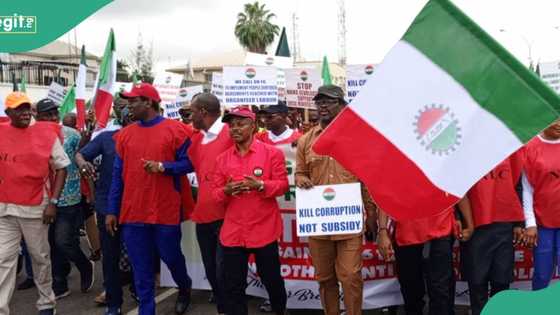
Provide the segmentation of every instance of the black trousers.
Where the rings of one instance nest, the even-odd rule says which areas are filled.
[[[429,315],[454,315],[455,283],[454,270],[453,272],[452,248],[454,240],[451,236],[432,240],[424,244],[411,245],[407,246],[396,246],[395,251],[397,274],[401,288],[401,292],[405,303],[405,310],[407,315],[423,315],[424,297],[427,288],[429,299]],[[429,246],[429,254],[426,266],[423,263],[423,255],[424,245]]]
[[[223,250],[219,240],[220,229],[224,221],[220,220],[209,223],[196,224],[196,234],[207,279],[212,289],[216,303],[218,313],[222,314],[225,313],[225,308],[224,285],[225,280],[224,267]]]
[[[489,297],[501,291],[509,289],[509,285],[513,280],[514,256],[513,237],[513,223],[494,223],[482,226],[476,228],[470,242],[464,243],[461,249],[461,257],[463,272],[468,282],[469,288],[471,309],[473,315],[479,315],[487,302]],[[490,293],[488,288],[490,284]]]
[[[248,310],[245,292],[247,287],[248,263],[249,255],[254,253],[258,273],[268,293],[273,312],[277,314],[283,314],[286,308],[287,298],[284,281],[281,276],[278,243],[274,242],[260,248],[228,247],[223,246],[225,274],[225,287],[226,309],[228,315],[248,315]]]

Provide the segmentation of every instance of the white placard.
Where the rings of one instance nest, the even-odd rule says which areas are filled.
[[[223,86],[222,73],[217,72],[213,72],[212,75],[211,89],[211,93],[215,95],[218,99],[221,105],[222,103],[223,105]]]
[[[362,86],[366,83],[369,77],[373,74],[374,70],[374,64],[364,64],[362,65],[346,65],[346,81],[347,101],[351,102],[355,97],[360,90]]]
[[[131,90],[133,85],[133,83],[131,82],[119,82],[117,81],[113,87],[113,93],[127,92]]]
[[[278,99],[284,101],[286,100],[286,85],[284,69],[293,67],[293,62],[292,58],[288,57],[276,56],[260,54],[248,52],[245,59],[245,65],[262,66],[274,66],[278,68],[277,75]]]
[[[314,109],[315,107],[312,99],[317,93],[318,89],[321,84],[321,76],[319,70],[315,68],[294,68],[285,70],[286,90],[286,101],[288,107],[301,108],[309,108]]]
[[[274,67],[248,66],[225,66],[223,69],[223,86],[224,96],[223,98],[225,107],[233,107],[241,105],[275,105],[278,103],[277,78],[277,69]]]
[[[175,102],[166,104],[164,115],[166,118],[175,119],[180,119],[179,109],[186,103],[190,102],[195,94],[203,92],[203,85],[198,85],[196,86],[184,87],[179,89]]]
[[[549,62],[539,63],[539,74],[542,80],[548,84],[555,92],[560,93],[560,61],[555,61],[553,62]]]
[[[66,91],[64,87],[61,85],[53,81],[50,85],[47,98],[51,99],[53,101],[58,105],[60,105],[64,99]]]
[[[296,227],[298,236],[311,236],[330,235],[351,234],[360,233],[363,229],[364,221],[363,206],[360,183],[350,183],[352,184],[327,185],[315,186],[308,190],[296,188]]]
[[[161,105],[164,110],[164,116],[169,118],[168,114],[171,113],[176,112],[175,106],[175,102],[177,98],[183,77],[183,76],[178,74],[166,72],[160,72],[156,74],[153,84],[153,86],[157,89],[161,99]]]

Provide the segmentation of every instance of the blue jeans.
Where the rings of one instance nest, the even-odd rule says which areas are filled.
[[[139,306],[139,315],[155,315],[154,276],[154,257],[155,253],[154,248],[156,248],[161,258],[170,270],[173,279],[181,292],[189,291],[193,282],[187,273],[186,263],[181,248],[181,230],[180,225],[129,224],[125,224],[121,226],[121,233],[127,249],[134,275],[134,281],[137,295],[140,301]]]
[[[97,212],[97,221],[101,243],[104,284],[106,292],[106,302],[109,307],[120,307],[123,302],[123,293],[119,263],[121,252],[121,246],[122,246],[120,229],[116,231],[114,236],[112,236],[106,231],[105,224],[105,215]]]
[[[223,249],[219,240],[220,229],[224,221],[220,220],[208,223],[196,224],[196,234],[207,279],[212,289],[216,303],[218,313],[225,313],[224,282],[225,284],[224,264]]]
[[[70,262],[74,263],[81,274],[90,268],[91,263],[83,252],[80,247],[80,238],[79,229],[83,222],[81,208],[79,204],[66,207],[57,207],[56,222],[49,227],[49,240],[51,247],[51,253],[53,280],[53,290],[58,293],[68,290],[68,286],[67,277],[71,270]]]
[[[537,245],[533,251],[534,261],[534,272],[532,282],[532,290],[538,290],[548,286],[553,275],[555,268],[560,258],[560,228],[547,228],[538,226],[538,238]]]

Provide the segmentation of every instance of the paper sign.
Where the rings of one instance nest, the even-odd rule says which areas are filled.
[[[156,74],[153,85],[159,93],[161,100],[160,104],[164,110],[164,116],[169,118],[168,114],[171,113],[176,112],[175,105],[176,98],[177,98],[183,77],[182,75],[166,72],[160,72]]]
[[[317,93],[318,89],[321,84],[321,77],[318,69],[312,68],[294,68],[285,70],[286,90],[286,101],[288,107],[299,108],[308,108],[315,109],[313,98]]]
[[[311,236],[330,235],[351,234],[360,233],[364,227],[363,205],[361,192],[360,183],[354,183],[350,184],[330,185],[316,186],[308,190],[296,188],[296,227],[298,236]]]
[[[60,105],[64,99],[65,93],[66,93],[65,88],[61,85],[55,82],[52,82],[49,87],[48,96],[46,97],[50,99],[53,101],[58,105]]]
[[[560,93],[560,61],[555,61],[553,62],[549,62],[539,63],[539,72],[541,79],[549,85],[556,93]]]
[[[347,99],[350,103],[354,99],[362,87],[367,81],[374,71],[374,64],[366,64],[362,65],[346,65],[346,83]]]
[[[261,54],[256,53],[248,52],[245,59],[245,65],[262,66],[272,66],[284,69],[293,67],[293,59],[290,57],[277,56]]]
[[[113,87],[113,93],[127,92],[131,90],[133,85],[133,83],[131,82],[119,82],[117,81]]]
[[[222,73],[214,72],[212,73],[211,92],[211,93],[215,95],[218,99],[221,105],[222,104],[223,106],[223,88]]]
[[[166,118],[175,119],[180,119],[179,109],[186,103],[190,102],[195,94],[203,92],[203,85],[198,85],[196,86],[192,86],[188,87],[180,88],[178,92],[177,97],[174,103],[170,103],[166,104],[164,115]]]
[[[277,70],[275,67],[245,66],[225,66],[223,69],[223,79],[224,103],[226,107],[233,107],[241,105],[275,105],[278,103]]]

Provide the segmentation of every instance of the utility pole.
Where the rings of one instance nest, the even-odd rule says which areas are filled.
[[[346,32],[347,32],[345,20],[346,15],[345,8],[345,0],[338,0],[338,50],[339,64],[343,67],[346,63]]]
[[[292,41],[293,45],[292,50],[293,54],[294,64],[299,61],[301,61],[301,57],[299,37],[299,33],[298,18],[295,12],[294,12],[292,16]]]

